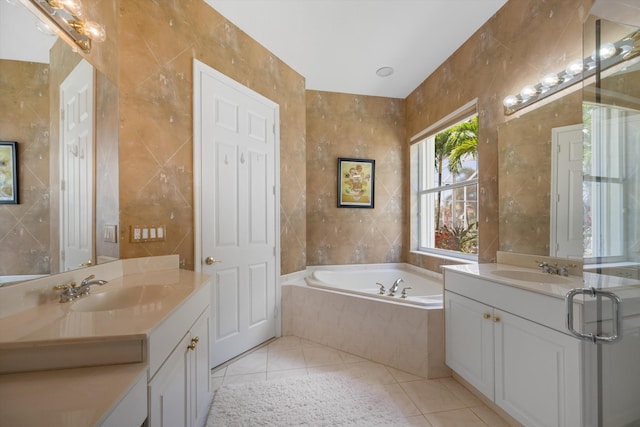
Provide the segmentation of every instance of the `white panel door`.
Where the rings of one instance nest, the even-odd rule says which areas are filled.
[[[202,271],[215,277],[212,295],[212,367],[217,365],[275,336],[276,330],[276,278],[279,274],[276,265],[276,196],[275,192],[276,162],[276,134],[277,106],[270,101],[205,66],[196,81],[200,84],[199,101],[195,106],[201,147],[201,159],[195,159],[201,169],[201,199],[200,204]]]
[[[582,198],[583,158],[583,124],[552,129],[552,150],[553,154],[552,167],[552,189],[551,212],[551,255],[566,258],[582,259],[583,255],[583,202]]]
[[[60,136],[60,163],[61,183],[60,206],[60,270],[65,271],[77,268],[92,260],[93,254],[93,167],[94,125],[93,68],[87,61],[82,60],[60,86],[61,119]]]

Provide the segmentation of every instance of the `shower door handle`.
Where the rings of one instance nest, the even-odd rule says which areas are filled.
[[[567,329],[575,336],[583,340],[590,341],[594,343],[601,342],[608,343],[612,343],[622,338],[622,300],[616,294],[611,292],[598,290],[593,288],[578,288],[570,290],[565,296],[566,322]],[[592,333],[584,333],[576,331],[573,324],[574,311],[573,306],[573,300],[576,295],[588,295],[595,298],[599,296],[610,299],[612,304],[612,311],[613,331],[611,335],[605,336],[596,335]]]

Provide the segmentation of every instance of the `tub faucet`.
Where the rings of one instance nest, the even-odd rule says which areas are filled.
[[[404,282],[402,278],[398,278],[393,284],[390,289],[389,292],[388,296],[394,296],[396,292],[397,292],[400,284]]]

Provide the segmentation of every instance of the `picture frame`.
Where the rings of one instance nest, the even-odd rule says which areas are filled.
[[[338,158],[338,187],[337,191],[339,208],[374,208],[375,160],[369,159],[345,158]]]
[[[11,141],[0,141],[0,204],[19,204],[18,175],[18,167],[17,142]]]

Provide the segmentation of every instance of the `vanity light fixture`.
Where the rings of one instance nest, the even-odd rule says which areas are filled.
[[[83,19],[83,9],[80,0],[20,0],[24,5],[37,16],[44,14],[55,26],[60,37],[79,46],[86,53],[90,52],[92,45],[92,41],[101,42],[106,39],[106,33],[103,26],[94,22]]]
[[[564,70],[558,73],[550,73],[543,76],[540,82],[534,85],[527,85],[522,88],[519,94],[506,96],[503,100],[504,111],[505,115],[509,115],[536,102],[562,90],[595,74],[596,70],[596,62],[599,58],[601,71],[637,56],[640,54],[640,31],[636,31],[614,43],[607,43],[600,46],[598,56],[595,51],[587,58],[570,62]]]

